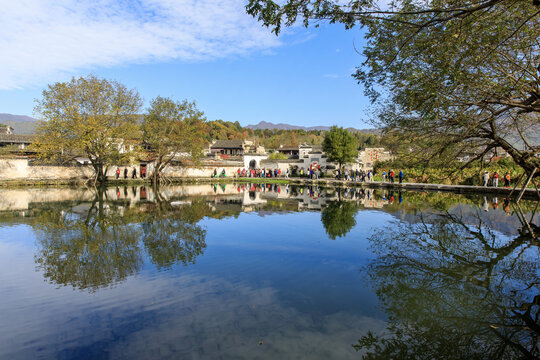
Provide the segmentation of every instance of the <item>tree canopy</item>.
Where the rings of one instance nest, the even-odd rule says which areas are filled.
[[[358,143],[353,134],[341,127],[333,126],[325,135],[323,143],[323,149],[327,154],[329,161],[338,163],[341,170],[342,165],[354,161],[358,155]]]
[[[116,164],[128,158],[133,145],[128,142],[137,136],[138,125],[136,121],[142,102],[138,92],[114,81],[88,76],[89,77],[72,78],[70,82],[55,83],[42,92],[42,98],[36,101],[35,111],[39,121],[37,130],[35,147],[42,158],[64,161],[71,160],[78,156],[87,156],[95,171],[97,182],[105,182],[108,167],[112,164]]]
[[[445,161],[451,156],[470,154],[472,159],[481,158],[498,147],[508,152],[519,165],[529,172],[540,165],[540,159],[536,155],[540,149],[540,43],[537,38],[540,31],[540,3],[536,0],[466,0],[457,2],[451,0],[429,1],[397,0],[382,9],[376,1],[355,0],[345,3],[332,0],[289,0],[281,5],[269,0],[250,0],[246,10],[278,34],[283,25],[289,26],[301,20],[307,27],[311,22],[325,20],[334,23],[342,23],[348,28],[358,25],[366,29],[367,44],[363,50],[364,62],[353,76],[365,87],[365,92],[378,106],[377,122],[388,130],[395,130],[406,139],[418,139],[411,149],[424,162],[440,160]]]

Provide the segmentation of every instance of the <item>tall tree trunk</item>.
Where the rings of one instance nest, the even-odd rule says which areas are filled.
[[[106,182],[106,177],[104,173],[104,169],[103,164],[99,163],[97,166],[97,172],[98,170],[97,179],[99,184],[102,184]]]
[[[154,184],[158,184],[160,180],[161,164],[162,164],[161,160],[157,160],[154,169],[153,176],[153,180]]]

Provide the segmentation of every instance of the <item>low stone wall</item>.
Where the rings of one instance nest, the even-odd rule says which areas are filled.
[[[242,169],[242,163],[238,163],[234,162],[236,163],[226,165],[216,166],[203,164],[203,166],[199,167],[185,167],[167,166],[162,172],[164,176],[172,178],[212,178],[215,169],[219,176],[224,169],[226,177],[236,177],[238,168]]]
[[[28,159],[24,158],[5,158],[0,160],[0,181],[40,181],[56,181],[79,181],[88,179],[94,177],[94,169],[90,166],[56,166],[30,165]],[[219,175],[224,170],[227,177],[236,177],[238,168],[243,169],[243,163],[234,161],[226,162],[214,162],[204,163],[199,167],[167,166],[162,173],[167,177],[174,178],[211,178],[215,169]],[[107,174],[110,179],[114,178],[118,167],[120,169],[122,179],[126,166],[111,166],[108,170]],[[127,166],[128,172],[128,178],[131,178],[132,170],[136,169],[138,179],[140,176],[140,171],[139,166]],[[152,167],[148,166],[147,175],[151,175]]]
[[[92,177],[94,172],[92,167],[88,166],[73,167],[67,166],[30,166],[27,158],[18,158],[14,159],[0,159],[0,180],[80,180]]]

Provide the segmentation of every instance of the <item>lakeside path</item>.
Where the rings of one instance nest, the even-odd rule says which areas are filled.
[[[401,184],[395,183],[375,181],[371,182],[365,182],[338,180],[332,178],[312,179],[295,177],[291,178],[239,178],[228,177],[224,178],[178,178],[170,179],[170,184],[209,183],[253,182],[260,183],[270,183],[300,185],[311,185],[339,187],[348,186],[375,188],[397,191],[404,190],[419,191],[442,192],[451,192],[461,194],[487,194],[503,196],[507,196],[511,193],[513,188],[460,185],[435,184],[421,183],[413,183],[405,182]],[[0,187],[52,186],[76,186],[87,185],[84,181],[78,180],[67,181],[55,180],[46,180],[13,181],[0,181]],[[107,186],[113,186],[132,185],[139,184],[141,185],[150,184],[150,179],[123,179],[117,180],[113,178],[108,180]],[[526,188],[523,198],[540,200],[540,195],[535,188]],[[518,187],[513,194],[513,198],[517,197],[522,187]]]

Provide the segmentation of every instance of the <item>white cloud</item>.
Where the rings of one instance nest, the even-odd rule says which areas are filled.
[[[200,61],[246,54],[253,51],[270,49],[280,44],[276,37],[245,13],[243,0],[61,0],[54,1],[33,0],[0,0],[1,9],[0,16],[0,89],[21,88],[53,81],[59,76],[103,66],[177,59],[184,61]]]

